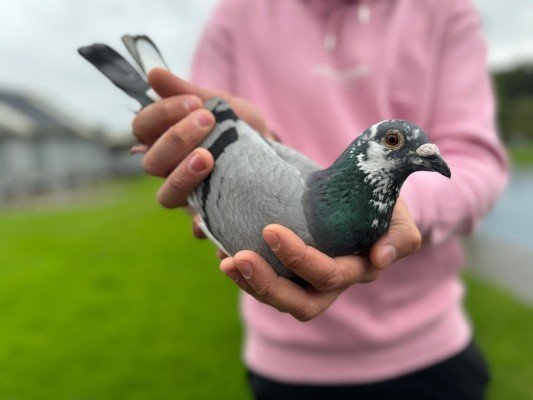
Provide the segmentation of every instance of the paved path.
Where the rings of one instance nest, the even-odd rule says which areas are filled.
[[[468,256],[467,263],[473,273],[487,278],[496,284],[508,289],[519,298],[524,301],[533,304],[533,169],[521,169],[513,172],[508,187],[496,207],[483,223],[479,232],[464,241]]]
[[[465,247],[467,255],[467,260],[468,270],[474,274],[487,279],[496,285],[508,290],[513,295],[520,300],[528,304],[533,305],[533,248],[510,242],[502,241],[483,233],[478,234],[465,240]]]

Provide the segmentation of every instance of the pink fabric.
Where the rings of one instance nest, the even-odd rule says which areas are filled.
[[[393,265],[374,283],[352,286],[325,312],[313,321],[302,323],[245,295],[241,302],[246,329],[245,362],[250,368],[273,379],[295,382],[335,383],[369,382],[394,377],[429,365],[459,352],[471,338],[470,328],[461,306],[463,288],[457,275],[465,260],[457,237],[469,233],[494,204],[505,183],[507,172],[506,157],[497,137],[493,119],[494,108],[489,78],[486,71],[486,51],[477,14],[469,1],[376,0],[372,1],[324,0],[222,0],[205,29],[194,60],[192,79],[201,85],[222,89],[250,100],[262,110],[270,126],[284,142],[325,166],[331,163],[362,130],[377,121],[390,118],[408,119],[422,126],[439,148],[452,169],[452,179],[448,180],[434,173],[416,173],[408,179],[401,193],[425,239],[425,245],[419,252]]]

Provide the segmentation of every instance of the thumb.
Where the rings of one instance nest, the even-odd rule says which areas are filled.
[[[252,104],[245,100],[230,95],[222,91],[214,90],[201,87],[180,78],[168,71],[162,68],[153,68],[148,74],[148,80],[152,88],[163,98],[179,95],[193,95],[197,96],[204,102],[214,97],[219,97],[224,99],[230,104],[237,115],[262,134],[267,133],[267,128],[266,123],[262,115]]]
[[[379,269],[383,269],[402,258],[415,252],[421,247],[422,241],[421,235],[419,231],[411,217],[407,208],[403,203],[399,201],[394,210],[389,231],[375,243],[370,252],[370,259],[372,264]]]
[[[167,70],[162,68],[155,68],[150,70],[147,77],[151,86],[162,98],[166,98],[172,96],[188,94],[200,97],[203,102],[213,97],[221,97],[225,98],[226,96],[221,92],[200,87],[178,77]]]

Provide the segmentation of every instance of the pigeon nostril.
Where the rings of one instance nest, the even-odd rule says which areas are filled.
[[[435,144],[431,143],[427,143],[422,145],[416,150],[417,155],[418,155],[425,158],[436,156],[440,156],[440,152],[438,148]]]

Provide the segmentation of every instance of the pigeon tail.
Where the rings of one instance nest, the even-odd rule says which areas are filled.
[[[78,53],[97,68],[103,74],[116,86],[131,97],[138,101],[143,108],[151,104],[159,98],[157,96],[150,86],[139,73],[126,59],[113,49],[105,44],[96,43],[89,46],[79,47]]]
[[[153,41],[147,35],[134,35],[126,34],[121,38],[129,53],[146,76],[154,68],[161,68],[169,70],[168,66],[163,57],[160,51]]]

